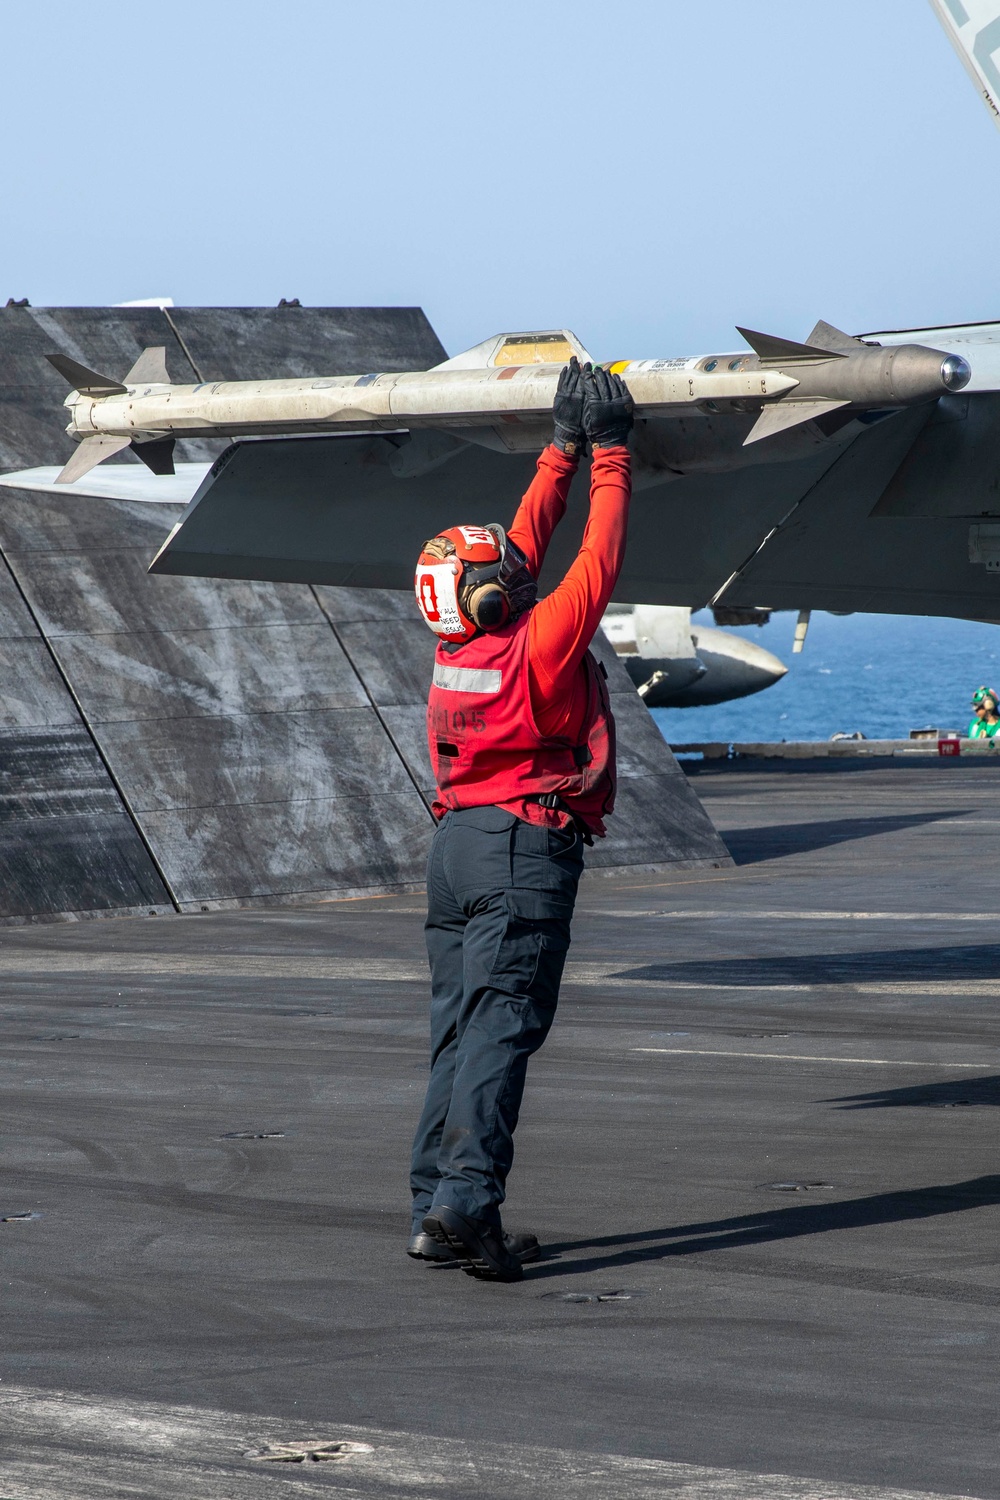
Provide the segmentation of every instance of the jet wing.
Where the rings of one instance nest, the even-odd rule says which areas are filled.
[[[886,417],[849,447],[724,590],[720,600],[735,605],[766,601],[773,607],[954,616],[1000,621],[1000,501],[994,457],[1000,442],[1000,402],[992,395],[967,398],[966,410],[951,408],[949,402]]]
[[[767,603],[780,607],[938,615],[1000,620],[1000,335],[1000,323],[989,322],[934,329],[881,331],[863,336],[884,345],[942,341],[968,362],[972,375],[964,390],[912,410],[883,417],[854,440],[720,596],[728,604]]]
[[[142,464],[105,465],[93,469],[82,478],[70,483],[57,483],[60,466],[44,466],[0,475],[0,486],[22,490],[51,493],[62,496],[72,495],[165,504],[188,504],[209,471],[210,465],[206,463],[178,463],[173,474],[155,475]]]
[[[435,467],[415,474],[409,446],[389,437],[363,436],[236,442],[215,464],[150,567],[153,573],[393,588],[411,588],[415,559],[424,540],[466,516],[507,525],[536,468],[534,455],[502,454],[468,443],[454,443],[442,462],[428,449]],[[628,554],[615,597],[634,603],[700,605],[706,601],[833,463],[840,449],[836,445],[811,450],[803,460],[750,466],[733,473],[694,474],[639,490],[633,500]],[[546,561],[542,583],[556,582],[580,547],[589,477],[585,463],[575,482],[568,520],[558,528]]]

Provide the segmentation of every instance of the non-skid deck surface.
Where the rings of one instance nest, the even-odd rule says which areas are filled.
[[[995,1141],[1000,1084],[995,862],[1000,774],[992,765],[718,767],[693,778],[737,857],[736,868],[585,880],[557,1026],[530,1073],[506,1218],[540,1235],[545,1255],[516,1286],[486,1284],[406,1259],[406,1156],[426,1073],[426,992],[419,899],[395,897],[282,909],[12,929],[0,933],[5,1042],[0,1087],[3,1115],[0,1495],[35,1500],[127,1493],[164,1500],[336,1490],[374,1496],[533,1497],[682,1495],[847,1500],[926,1492],[998,1500],[996,1368],[1000,1335],[1000,1172]],[[253,1448],[308,1440],[367,1442],[373,1453],[298,1465],[244,1457]]]

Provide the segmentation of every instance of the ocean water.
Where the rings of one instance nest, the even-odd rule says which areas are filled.
[[[774,614],[766,626],[737,628],[732,631],[767,648],[789,667],[788,674],[775,685],[750,697],[711,707],[652,710],[663,735],[672,743],[712,741],[826,740],[836,732],[861,730],[867,738],[905,738],[911,729],[928,725],[965,732],[971,716],[970,696],[980,684],[1000,688],[1000,626],[946,618],[856,614],[844,617],[814,612],[802,655],[791,655],[796,613]],[[693,616],[698,623],[713,624],[708,611]]]

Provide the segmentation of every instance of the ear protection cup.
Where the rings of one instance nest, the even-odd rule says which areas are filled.
[[[426,541],[418,559],[414,582],[417,604],[426,623],[442,640],[460,644],[473,638],[480,631],[498,630],[533,606],[537,598],[537,583],[527,567],[527,558],[497,523],[482,526],[455,526]]]
[[[510,607],[505,591],[494,581],[473,586],[462,600],[464,609],[477,628],[487,630],[496,629],[504,625],[510,617]]]

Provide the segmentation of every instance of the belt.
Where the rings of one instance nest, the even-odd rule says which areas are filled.
[[[593,835],[585,823],[580,819],[569,805],[556,793],[551,793],[529,795],[525,800],[553,810],[558,810],[567,814],[571,819],[576,829],[579,833],[585,845],[592,847],[594,843]]]

